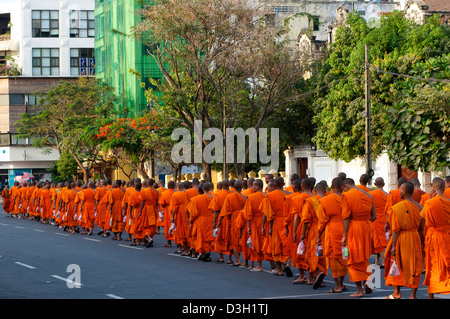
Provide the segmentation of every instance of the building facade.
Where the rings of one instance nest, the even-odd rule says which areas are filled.
[[[38,149],[32,146],[32,139],[18,139],[16,123],[22,113],[37,111],[33,106],[37,104],[36,92],[53,88],[62,80],[75,80],[81,76],[95,76],[95,66],[94,43],[95,36],[94,9],[94,0],[71,1],[67,0],[5,0],[1,2],[0,13],[0,175],[0,185],[13,183],[15,178],[24,172],[31,173],[39,180],[52,178],[46,171],[59,157],[58,151],[51,149]]]

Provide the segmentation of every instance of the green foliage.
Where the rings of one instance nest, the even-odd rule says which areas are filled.
[[[349,161],[356,157],[365,155],[365,120],[363,113],[365,108],[364,55],[366,42],[369,47],[369,61],[377,69],[372,69],[370,73],[372,155],[376,157],[386,150],[392,160],[413,170],[438,170],[448,166],[449,107],[450,91],[448,83],[415,79],[399,76],[403,74],[414,77],[444,79],[450,79],[449,57],[450,39],[450,27],[441,25],[437,17],[429,18],[422,26],[406,19],[401,12],[394,12],[382,18],[379,26],[370,29],[364,20],[355,13],[349,15],[346,26],[341,27],[336,34],[336,40],[331,46],[330,53],[317,77],[325,84],[337,79],[321,97],[316,100],[314,121],[318,128],[314,140],[321,149],[328,153],[331,158]]]

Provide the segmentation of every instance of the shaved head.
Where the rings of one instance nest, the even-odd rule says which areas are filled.
[[[279,176],[278,175],[275,179],[275,187],[280,188],[282,188],[284,185],[284,181],[283,177]]]
[[[407,179],[404,177],[400,177],[398,180],[398,187],[400,187],[403,183],[407,182]]]
[[[351,178],[346,178],[345,180],[344,178],[343,185],[345,185],[354,186],[355,184],[354,180]]]
[[[332,180],[331,187],[333,190],[337,190],[341,191],[343,182],[344,181],[337,177]]]
[[[407,194],[407,196],[412,196],[414,191],[414,185],[410,182],[404,182],[400,187],[400,196],[401,198],[405,198]]]
[[[445,189],[445,182],[442,178],[436,177],[435,177],[432,182],[432,188],[437,192],[443,192]]]
[[[369,180],[370,179],[368,174],[362,174],[360,177],[360,183],[365,186],[368,184]]]
[[[382,177],[377,177],[375,180],[374,185],[377,186],[381,187],[385,185],[384,180]]]
[[[318,195],[323,195],[325,194],[327,189],[327,185],[324,183],[319,182],[316,186],[315,189],[316,189],[316,193],[320,194]]]

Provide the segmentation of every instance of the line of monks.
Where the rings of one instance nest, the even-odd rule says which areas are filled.
[[[363,173],[358,184],[341,172],[332,182],[330,190],[324,180],[316,184],[315,178],[301,178],[297,175],[292,176],[290,185],[286,188],[283,177],[266,176],[267,187],[263,189],[263,180],[250,178],[244,181],[224,179],[216,184],[198,180],[179,182],[169,181],[166,189],[163,182],[135,179],[130,181],[68,182],[55,184],[30,182],[3,189],[3,207],[8,216],[31,219],[58,226],[71,233],[92,234],[96,225],[102,230],[97,235],[109,236],[112,231],[114,240],[122,240],[122,233],[126,232],[131,245],[153,246],[153,238],[163,228],[166,241],[165,247],[172,247],[172,241],[178,248],[177,253],[206,262],[211,261],[211,253],[218,253],[217,263],[248,267],[252,271],[263,271],[262,261],[270,261],[273,275],[293,277],[292,268],[297,268],[300,275],[291,282],[312,284],[314,289],[324,285],[323,280],[329,269],[336,285],[329,293],[340,293],[348,289],[343,283],[346,276],[356,285],[357,291],[350,297],[361,297],[372,292],[368,281],[372,272],[368,261],[372,254],[376,254],[376,265],[384,270],[385,284],[394,287],[394,292],[387,299],[401,299],[401,287],[411,288],[411,299],[415,299],[421,276],[425,272],[423,284],[427,286],[430,299],[436,294],[450,293],[450,177],[433,179],[431,192],[421,191],[417,178],[409,182],[404,178],[398,179],[398,189],[385,193],[383,178],[375,178],[374,189],[366,188],[370,178]]]

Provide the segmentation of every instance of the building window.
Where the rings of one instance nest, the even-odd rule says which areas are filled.
[[[32,48],[32,75],[59,75],[59,48]]]
[[[77,38],[77,37],[81,38],[94,37],[95,35],[95,27],[94,10],[71,10],[70,13],[70,37]]]
[[[319,17],[312,17],[312,30],[315,31],[319,31],[319,25],[320,25],[319,21]]]
[[[32,10],[32,37],[59,37],[59,14],[58,10]]]
[[[70,75],[92,76],[96,75],[95,74],[95,67],[94,48],[81,48],[75,49],[71,48],[70,51]]]

